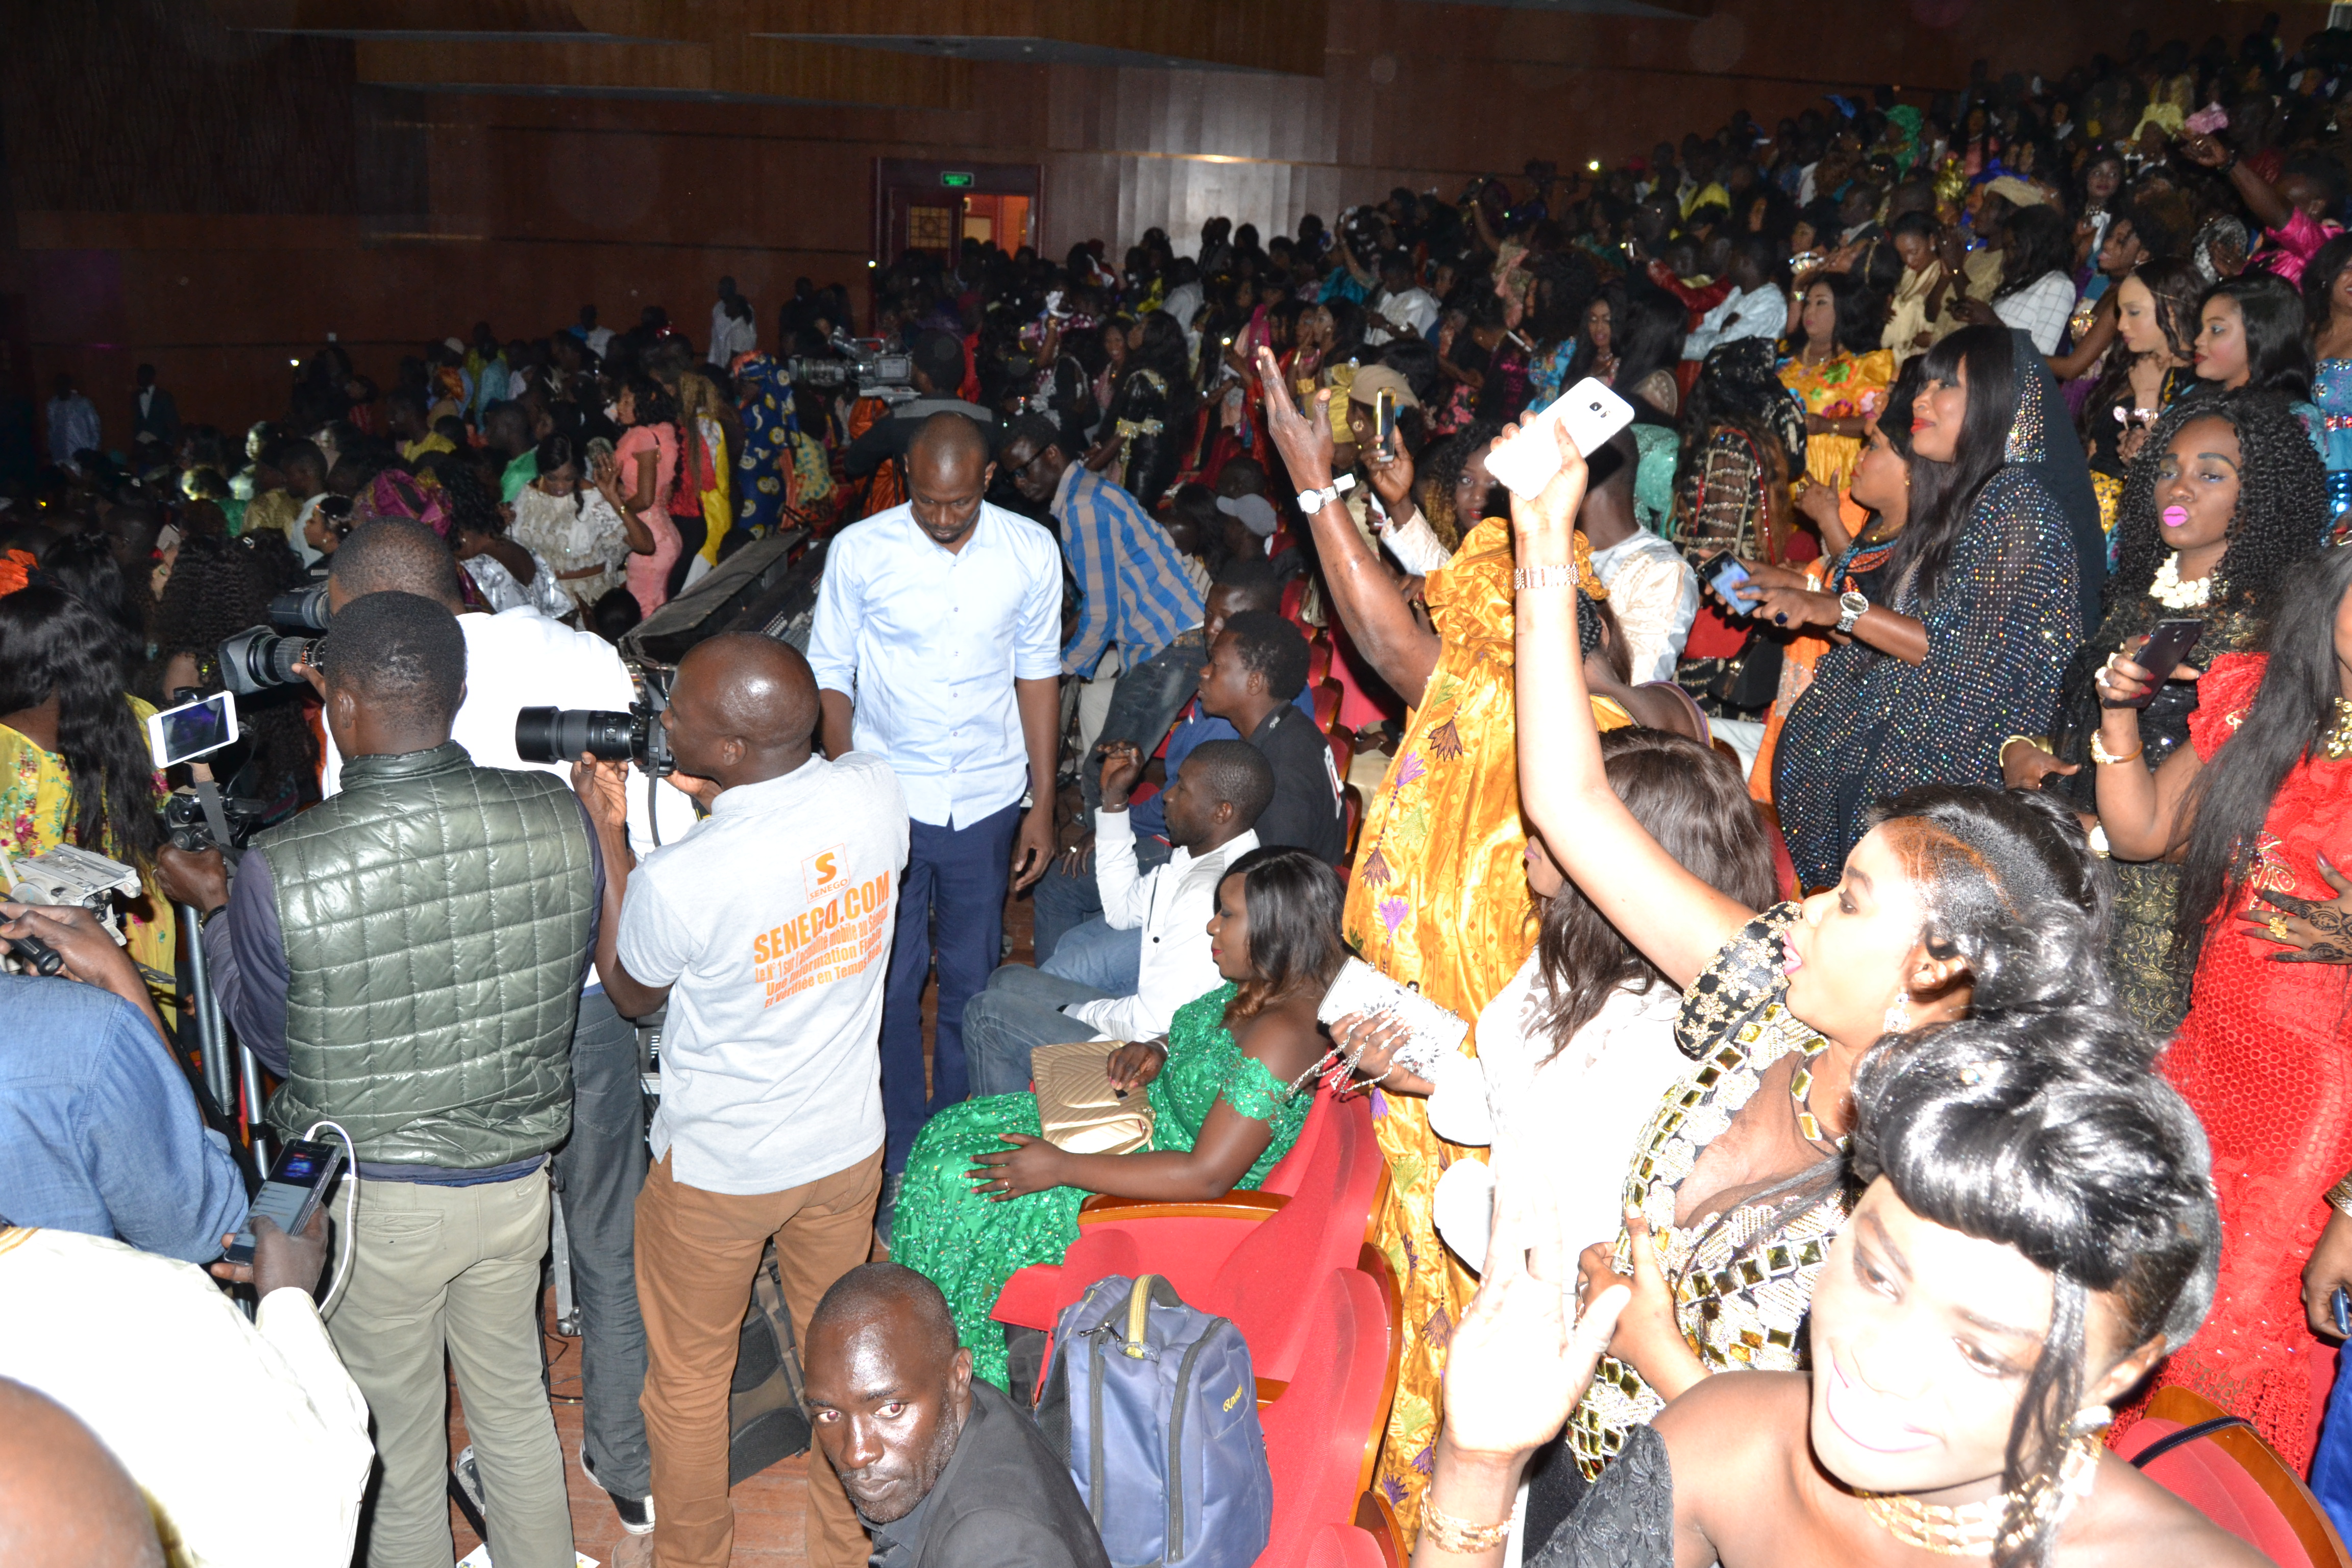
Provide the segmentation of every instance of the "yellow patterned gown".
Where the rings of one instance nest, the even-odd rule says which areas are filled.
[[[1344,936],[1369,963],[1470,1020],[1520,967],[1532,942],[1534,912],[1523,861],[1527,836],[1517,795],[1514,686],[1513,546],[1508,522],[1489,519],[1469,532],[1453,561],[1426,577],[1426,603],[1443,639],[1439,658],[1377,796],[1368,804],[1343,921]],[[1432,1464],[1444,1355],[1453,1328],[1475,1290],[1475,1279],[1437,1240],[1431,1212],[1439,1175],[1454,1162],[1485,1153],[1442,1141],[1429,1129],[1424,1100],[1374,1092],[1371,1101],[1379,1141],[1391,1169],[1391,1192],[1375,1235],[1402,1291],[1403,1318],[1397,1394],[1389,1419],[1377,1481],[1411,1538]],[[1631,722],[1615,704],[1595,700],[1596,721],[1604,731]]]

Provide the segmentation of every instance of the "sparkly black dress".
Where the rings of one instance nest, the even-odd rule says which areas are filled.
[[[2017,354],[2016,405],[2004,464],[1983,487],[1928,602],[1920,603],[1914,570],[1895,581],[1889,606],[1924,621],[1929,640],[1927,661],[1915,667],[1854,640],[1818,659],[1811,684],[1792,707],[1780,740],[1774,765],[1773,796],[1799,879],[1808,889],[1835,882],[1847,852],[1864,832],[1871,806],[1917,784],[2000,783],[2000,742],[2011,734],[2047,734],[2058,707],[2061,679],[2095,613],[2105,555],[2084,457],[2039,353]]]

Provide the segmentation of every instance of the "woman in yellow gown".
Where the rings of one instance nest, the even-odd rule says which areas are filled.
[[[1368,547],[1343,504],[1333,500],[1310,519],[1328,597],[1357,647],[1409,705],[1408,726],[1377,796],[1367,804],[1343,919],[1343,936],[1366,962],[1469,1021],[1516,973],[1534,942],[1536,915],[1523,865],[1527,837],[1518,804],[1513,687],[1513,541],[1508,520],[1490,517],[1468,531],[1450,560],[1425,574],[1426,623],[1402,593],[1398,574]],[[1391,1175],[1389,1206],[1377,1219],[1376,1244],[1385,1255],[1403,1300],[1400,1371],[1376,1481],[1410,1535],[1433,1455],[1445,1349],[1476,1282],[1437,1238],[1430,1209],[1438,1178],[1455,1160],[1481,1158],[1484,1152],[1447,1143],[1429,1129],[1425,1100],[1374,1092],[1375,1129]],[[1333,447],[1328,417],[1302,416],[1269,354],[1260,356],[1270,433],[1297,488],[1319,489],[1330,482]],[[1411,459],[1368,454],[1373,485],[1402,533],[1413,530]],[[1456,518],[1485,518],[1491,480],[1480,454],[1465,465],[1454,508]],[[1604,731],[1633,722],[1622,705],[1594,698],[1595,721]]]
[[[144,886],[121,920],[130,952],[152,989],[169,994],[174,987],[175,931],[173,907],[152,884],[152,855],[163,841],[160,805],[163,784],[149,754],[145,721],[153,710],[124,692],[118,660],[119,633],[79,600],[54,586],[39,584],[0,594],[0,846],[12,858],[34,856],[65,843],[89,849],[137,868]]]
[[[1858,284],[1844,276],[1818,272],[1803,290],[1799,329],[1787,342],[1790,355],[1780,364],[1781,382],[1803,403],[1807,414],[1806,471],[1810,481],[1843,495],[1863,449],[1869,422],[1882,405],[1897,370],[1894,353],[1875,346],[1881,329],[1870,317],[1866,296]]]

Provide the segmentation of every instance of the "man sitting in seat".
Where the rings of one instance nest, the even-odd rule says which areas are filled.
[[[961,1568],[1016,1563],[1041,1568],[1108,1568],[1098,1533],[1069,1472],[1035,1426],[1003,1392],[972,1377],[972,1353],[958,1345],[955,1325],[940,1289],[919,1273],[894,1263],[871,1263],[851,1270],[826,1290],[809,1324],[804,1374],[817,1441],[872,1537],[874,1568]]]
[[[1296,626],[1277,614],[1254,611],[1234,615],[1213,644],[1200,682],[1202,710],[1230,721],[1267,760],[1275,778],[1274,797],[1255,826],[1261,844],[1302,847],[1330,865],[1344,861],[1346,849],[1340,781],[1325,736],[1293,703],[1306,683],[1309,655],[1306,640]]]
[[[1259,845],[1253,828],[1274,795],[1275,778],[1263,755],[1244,741],[1217,741],[1193,748],[1163,796],[1166,829],[1175,851],[1165,864],[1139,876],[1129,799],[1146,761],[1132,742],[1114,742],[1103,759],[1096,871],[1105,913],[1070,931],[1059,948],[1095,984],[1025,965],[1001,965],[963,1013],[965,1044],[974,1096],[1019,1093],[1029,1087],[1034,1047],[1094,1037],[1141,1041],[1166,1034],[1177,1008],[1219,984],[1206,928],[1224,868]]]

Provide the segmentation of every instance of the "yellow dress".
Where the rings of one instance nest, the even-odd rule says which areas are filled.
[[[0,845],[13,857],[30,857],[68,841],[72,814],[72,782],[62,757],[48,752],[11,727],[0,725]],[[140,965],[150,988],[170,995],[176,988],[175,910],[153,884],[151,873],[142,873],[143,896],[124,912],[121,922],[131,957]],[[140,699],[126,696],[142,732],[154,710]],[[100,852],[121,859],[116,846],[98,847]],[[160,773],[154,778],[158,799],[165,793]]]
[[[1533,941],[1534,910],[1524,869],[1526,834],[1517,788],[1512,538],[1508,522],[1490,519],[1471,531],[1452,561],[1426,577],[1426,602],[1442,640],[1438,659],[1376,798],[1369,803],[1349,883],[1342,934],[1368,963],[1468,1020],[1517,972]],[[1435,1237],[1431,1207],[1439,1175],[1456,1160],[1483,1157],[1483,1152],[1447,1143],[1430,1131],[1423,1100],[1374,1093],[1371,1104],[1392,1187],[1375,1233],[1404,1301],[1400,1370],[1377,1479],[1411,1539],[1433,1459],[1445,1348],[1476,1281]],[[1632,722],[1613,702],[1594,699],[1595,720],[1604,731]]]
[[[1783,384],[1801,399],[1809,414],[1832,418],[1874,417],[1898,370],[1895,354],[1883,348],[1858,355],[1842,352],[1819,364],[1811,364],[1795,356],[1782,363],[1780,372]],[[1860,437],[1808,434],[1806,471],[1814,483],[1828,485],[1842,494],[1846,490],[1864,444]]]

